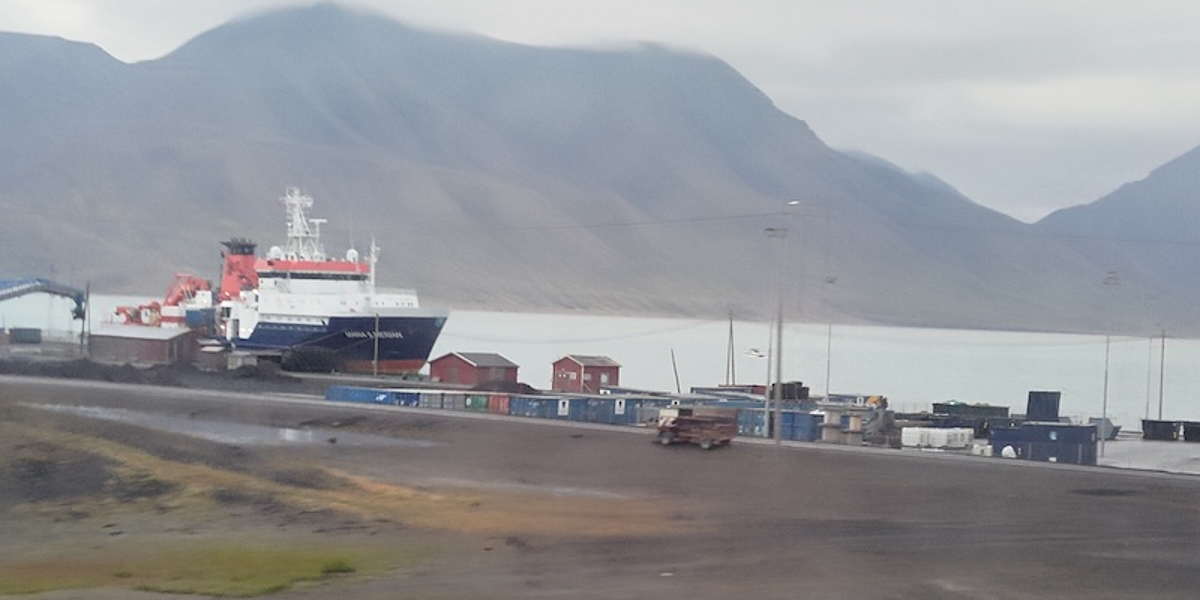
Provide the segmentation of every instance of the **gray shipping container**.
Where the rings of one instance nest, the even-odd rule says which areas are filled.
[[[8,332],[9,342],[13,344],[40,344],[42,341],[42,333],[41,329],[31,328],[10,328]]]

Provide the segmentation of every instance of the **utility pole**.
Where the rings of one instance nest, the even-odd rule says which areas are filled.
[[[773,410],[767,410],[767,418],[769,429],[773,429],[773,434],[776,444],[781,443],[782,370],[782,346],[784,287],[783,267],[787,228],[774,227],[765,229],[768,237],[780,239],[778,253],[776,274],[778,287],[777,296],[775,342],[775,366],[774,387],[772,391]]]
[[[1158,420],[1162,420],[1163,416],[1164,379],[1165,377],[1165,328],[1163,328],[1161,332],[1160,361],[1160,368],[1158,408]]]

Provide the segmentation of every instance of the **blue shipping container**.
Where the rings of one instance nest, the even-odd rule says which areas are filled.
[[[557,398],[547,397],[513,396],[510,400],[510,415],[533,418],[552,419],[557,411]]]
[[[613,415],[613,423],[621,425],[636,425],[639,423],[638,419],[642,402],[640,398],[614,398]]]
[[[419,393],[410,391],[348,386],[330,386],[325,392],[325,399],[333,401],[381,404],[397,406],[419,406]]]
[[[1001,456],[1005,446],[1012,447],[1018,458],[1048,462],[1088,465],[1095,465],[1097,461],[1097,427],[1093,425],[1079,425],[1052,423],[1025,423],[1017,428],[994,428],[989,433],[989,441],[994,456]]]
[[[394,391],[395,404],[399,406],[414,407],[420,406],[420,392],[401,390]]]
[[[1018,458],[1027,456],[1029,452],[1027,445],[1020,429],[1016,427],[1012,428],[996,427],[989,430],[989,444],[992,448],[993,456],[1001,456],[1004,447],[1008,446],[1012,447]]]
[[[584,398],[558,397],[556,401],[554,413],[550,418],[560,420],[585,421],[586,411],[588,399]]]
[[[1029,391],[1026,414],[1026,421],[1057,422],[1059,418],[1059,410],[1061,393],[1056,391]]]
[[[765,437],[765,410],[760,408],[740,408],[737,410],[738,420],[738,434],[742,436],[755,437]]]
[[[821,437],[820,427],[823,421],[823,415],[814,415],[808,412],[782,412],[781,421],[782,426],[781,433],[782,438],[795,441],[815,441]]]
[[[325,396],[325,400],[348,402],[390,404],[388,391],[371,388],[348,386],[330,386],[326,391]]]
[[[1034,423],[1026,422],[1019,428],[1026,441],[1032,443],[1069,443],[1076,444],[1097,443],[1097,425],[1080,425],[1057,423]]]
[[[621,425],[629,425],[637,422],[637,409],[639,405],[639,401],[623,397],[615,396],[583,399],[580,420],[588,422]],[[573,412],[581,409],[572,407]]]
[[[1096,444],[1052,443],[1029,443],[1028,459],[1046,462],[1086,465],[1096,465]]]

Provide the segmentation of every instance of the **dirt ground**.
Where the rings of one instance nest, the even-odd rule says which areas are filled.
[[[39,598],[166,598],[174,595],[150,592],[143,566],[172,553],[202,548],[307,549],[342,553],[357,571],[275,590],[272,598],[417,599],[482,598],[922,598],[1196,598],[1200,591],[1200,478],[883,451],[849,452],[815,446],[779,447],[742,441],[708,453],[693,447],[657,447],[644,431],[566,427],[519,419],[466,418],[404,409],[296,402],[322,383],[249,378],[206,383],[185,377],[165,386],[0,375],[0,580],[39,570],[54,578],[91,571],[109,574],[80,588],[39,594]],[[203,431],[249,425],[264,427],[230,437],[204,439],[176,432],[190,424]]]

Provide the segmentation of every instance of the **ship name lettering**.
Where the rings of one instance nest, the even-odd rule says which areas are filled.
[[[377,332],[371,331],[362,331],[348,330],[343,332],[345,337],[353,339],[372,339],[377,337],[380,339],[403,339],[404,337],[401,331],[381,331]]]

